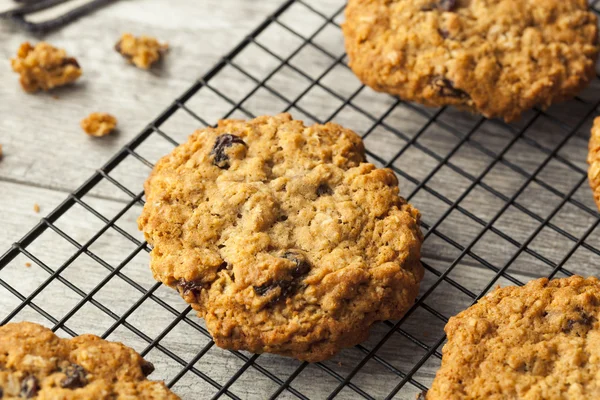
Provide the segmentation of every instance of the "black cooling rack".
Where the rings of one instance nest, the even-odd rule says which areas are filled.
[[[134,139],[0,258],[0,323],[28,319],[46,324],[63,336],[90,332],[131,345],[158,367],[152,378],[163,379],[183,398],[281,398],[412,399],[429,386],[440,363],[444,339],[443,328],[449,317],[469,306],[497,284],[520,285],[533,278],[596,274],[600,258],[599,217],[586,181],[586,149],[590,125],[600,103],[598,79],[575,100],[546,110],[531,110],[518,122],[510,125],[445,108],[433,109],[405,102],[363,87],[349,71],[339,27],[343,17],[344,0],[288,0]],[[144,200],[142,185],[154,162],[183,140],[195,128],[213,124],[220,118],[253,116],[287,111],[309,123],[335,120],[363,135],[371,163],[392,168],[399,177],[402,194],[423,212],[423,262],[427,272],[416,303],[401,321],[386,321],[373,327],[370,340],[323,363],[309,364],[282,357],[216,349],[204,325],[173,291],[153,281],[147,266],[150,249],[134,225]],[[123,201],[100,202],[94,194],[101,188],[120,195]],[[86,234],[68,230],[80,220],[96,228]]]

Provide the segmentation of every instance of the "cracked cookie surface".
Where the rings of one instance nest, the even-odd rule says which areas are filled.
[[[11,60],[11,64],[13,71],[20,74],[20,82],[23,89],[27,92],[33,93],[41,90],[45,91],[71,83],[77,80],[81,76],[82,71],[76,59],[67,56],[65,50],[56,48],[49,44],[44,42],[40,42],[33,46],[28,42],[24,42],[19,48],[17,52],[17,56]]]
[[[389,169],[379,169],[365,162],[364,144],[356,133],[332,123],[307,127],[286,113],[273,117],[260,117],[250,121],[224,120],[217,127],[198,130],[187,142],[159,161],[145,186],[147,201],[138,223],[152,247],[151,268],[156,279],[179,290],[181,296],[199,312],[218,346],[231,349],[243,349],[257,353],[270,352],[310,361],[326,360],[341,349],[366,339],[370,325],[379,320],[400,318],[414,302],[424,272],[419,260],[422,237],[418,224],[419,212],[400,197],[395,175]]]
[[[93,335],[83,335],[70,339],[60,339],[49,329],[37,324],[26,322],[8,324],[0,328],[0,398],[7,400],[15,399],[84,400],[140,399],[145,400],[176,400],[180,398],[174,394],[161,382],[147,380],[147,376],[154,371],[153,365],[145,360],[133,350],[120,343],[109,342]]]
[[[594,121],[591,131],[587,161],[589,165],[588,172],[588,177],[595,201],[600,210],[600,117],[597,117]]]
[[[501,117],[508,121],[516,119],[525,111],[535,106],[546,107],[553,103],[570,98],[587,85],[595,73],[595,63],[598,52],[598,33],[596,17],[588,8],[586,0],[350,0],[346,9],[346,20],[343,27],[351,67],[362,82],[376,90],[396,95],[405,100],[418,102],[432,106],[452,105],[462,109],[480,113],[489,118]]]
[[[549,281],[545,278],[532,281],[522,287],[508,287],[497,289],[483,298],[475,305],[451,318],[445,328],[448,340],[443,349],[442,365],[426,397],[427,400],[473,400],[477,399],[502,400],[506,399],[539,400],[567,400],[600,398],[600,310],[600,281],[594,277],[585,279],[579,276]]]

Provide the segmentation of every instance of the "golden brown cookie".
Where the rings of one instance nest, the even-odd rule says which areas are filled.
[[[502,117],[508,121],[517,119],[521,113],[535,106],[547,107],[553,103],[570,98],[587,85],[595,73],[595,63],[598,52],[598,33],[596,17],[588,8],[586,0],[349,0],[346,10],[346,21],[343,27],[351,68],[364,83],[376,90],[393,94],[405,100],[418,102],[431,106],[455,105],[459,108],[480,113],[489,118]]]
[[[106,136],[113,132],[116,127],[117,123],[117,119],[110,114],[96,112],[91,114],[82,120],[80,124],[82,129],[90,136],[97,137],[101,137]]]
[[[591,134],[589,144],[589,151],[587,159],[588,165],[589,163],[588,176],[589,182],[593,192],[594,199],[599,209],[600,209],[600,116],[595,119],[591,130]]]
[[[219,122],[218,127],[199,130],[187,142],[159,161],[145,186],[147,201],[138,223],[152,247],[151,267],[156,279],[178,290],[203,318],[217,345],[228,349],[243,349],[257,353],[270,352],[310,361],[326,360],[342,348],[359,343],[367,337],[369,328],[376,321],[400,318],[414,302],[423,273],[419,258],[422,239],[418,211],[400,197],[396,178],[392,171],[366,163],[363,142],[355,133],[332,123],[307,127],[286,113],[273,117],[260,117],[250,121],[226,120]]]
[[[156,38],[145,36],[136,37],[128,33],[124,33],[115,46],[115,50],[121,54],[124,58],[137,67],[143,69],[149,69],[150,67],[161,59],[168,49],[168,45],[164,43],[160,43]]]
[[[154,371],[153,365],[145,360],[133,350],[120,343],[109,342],[93,335],[83,335],[70,339],[60,339],[51,330],[34,323],[22,322],[8,324],[0,328],[0,396],[3,400],[22,399],[71,400],[101,400],[124,399],[159,400],[176,400],[180,398],[172,393],[162,382],[150,381],[146,377]]]
[[[82,71],[76,59],[67,56],[65,50],[56,48],[45,42],[41,42],[32,47],[29,42],[25,42],[19,47],[16,58],[11,59],[12,70],[20,74],[20,81],[22,88],[26,91],[31,93],[41,90],[48,90],[74,82],[81,76]]]
[[[444,346],[442,365],[427,395],[426,400],[567,400],[600,398],[600,281],[594,277],[585,279],[579,276],[549,281],[545,278],[532,281],[522,287],[508,287],[496,290],[484,297],[475,305],[450,319],[445,329],[449,342]]]

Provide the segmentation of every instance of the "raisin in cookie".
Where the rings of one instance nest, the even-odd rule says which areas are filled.
[[[226,120],[219,122],[218,127],[199,130],[187,142],[159,161],[145,186],[147,199],[139,224],[152,248],[151,267],[156,279],[178,290],[203,318],[217,345],[224,348],[275,353],[309,361],[328,359],[341,349],[366,339],[370,325],[379,320],[400,318],[414,302],[423,273],[419,258],[422,239],[418,211],[400,197],[395,175],[389,169],[379,169],[365,162],[364,144],[355,133],[332,123],[307,127],[287,114],[272,117],[262,117],[249,121]]]
[[[23,89],[27,92],[32,93],[41,90],[48,90],[74,82],[81,76],[82,71],[76,59],[67,56],[65,50],[56,48],[45,42],[41,42],[32,47],[30,43],[26,42],[19,47],[16,58],[11,59],[11,65],[13,70],[20,74],[20,82]]]
[[[427,396],[426,400],[502,400],[506,399],[539,400],[599,399],[600,395],[600,285],[599,279],[574,276],[569,278],[552,280],[540,279],[533,281],[522,287],[509,287],[498,289],[484,297],[475,305],[450,319],[445,329],[449,342],[444,346],[442,365]]]
[[[154,370],[153,365],[145,360],[133,350],[119,343],[109,342],[93,335],[84,335],[69,339],[61,339],[50,330],[34,323],[22,322],[8,324],[0,328],[0,398],[5,400],[14,399],[38,399],[57,400],[61,399],[84,400],[138,399],[147,400],[176,400],[180,398],[172,393],[162,382],[150,381],[145,378]]]
[[[598,117],[594,120],[589,143],[589,151],[587,159],[589,164],[588,175],[589,182],[593,192],[594,199],[599,209],[600,209],[600,117]]]
[[[346,10],[346,21],[343,27],[351,68],[364,83],[376,90],[393,94],[407,100],[434,106],[453,105],[459,108],[480,113],[489,118],[502,117],[508,121],[518,118],[521,113],[535,106],[546,107],[553,103],[570,98],[587,85],[593,76],[598,50],[598,33],[595,14],[589,10],[585,0],[350,0]]]

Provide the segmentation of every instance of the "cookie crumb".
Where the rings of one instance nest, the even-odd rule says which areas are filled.
[[[40,206],[36,203],[34,203],[33,209],[35,213],[39,213],[40,211]]]
[[[25,267],[29,268],[33,265],[29,262],[26,262],[25,265]]]
[[[84,131],[90,136],[97,137],[101,137],[106,136],[113,132],[116,127],[117,123],[117,119],[110,114],[106,113],[92,113],[81,121],[81,126]]]
[[[115,46],[115,50],[121,54],[126,59],[137,67],[143,69],[148,69],[162,58],[168,49],[168,43],[160,43],[155,37],[143,36],[136,37],[129,33],[124,33]]]
[[[3,149],[1,143],[0,145],[0,159],[2,159],[3,155]]]
[[[75,58],[68,57],[65,50],[57,48],[45,42],[41,42],[33,46],[28,42],[24,42],[19,47],[16,57],[11,59],[11,64],[13,71],[20,74],[20,83],[22,87],[26,92],[33,93],[41,90],[45,91],[74,82],[81,76],[82,72],[81,68]]]
[[[338,367],[342,367],[343,365],[341,361],[337,363]]]

